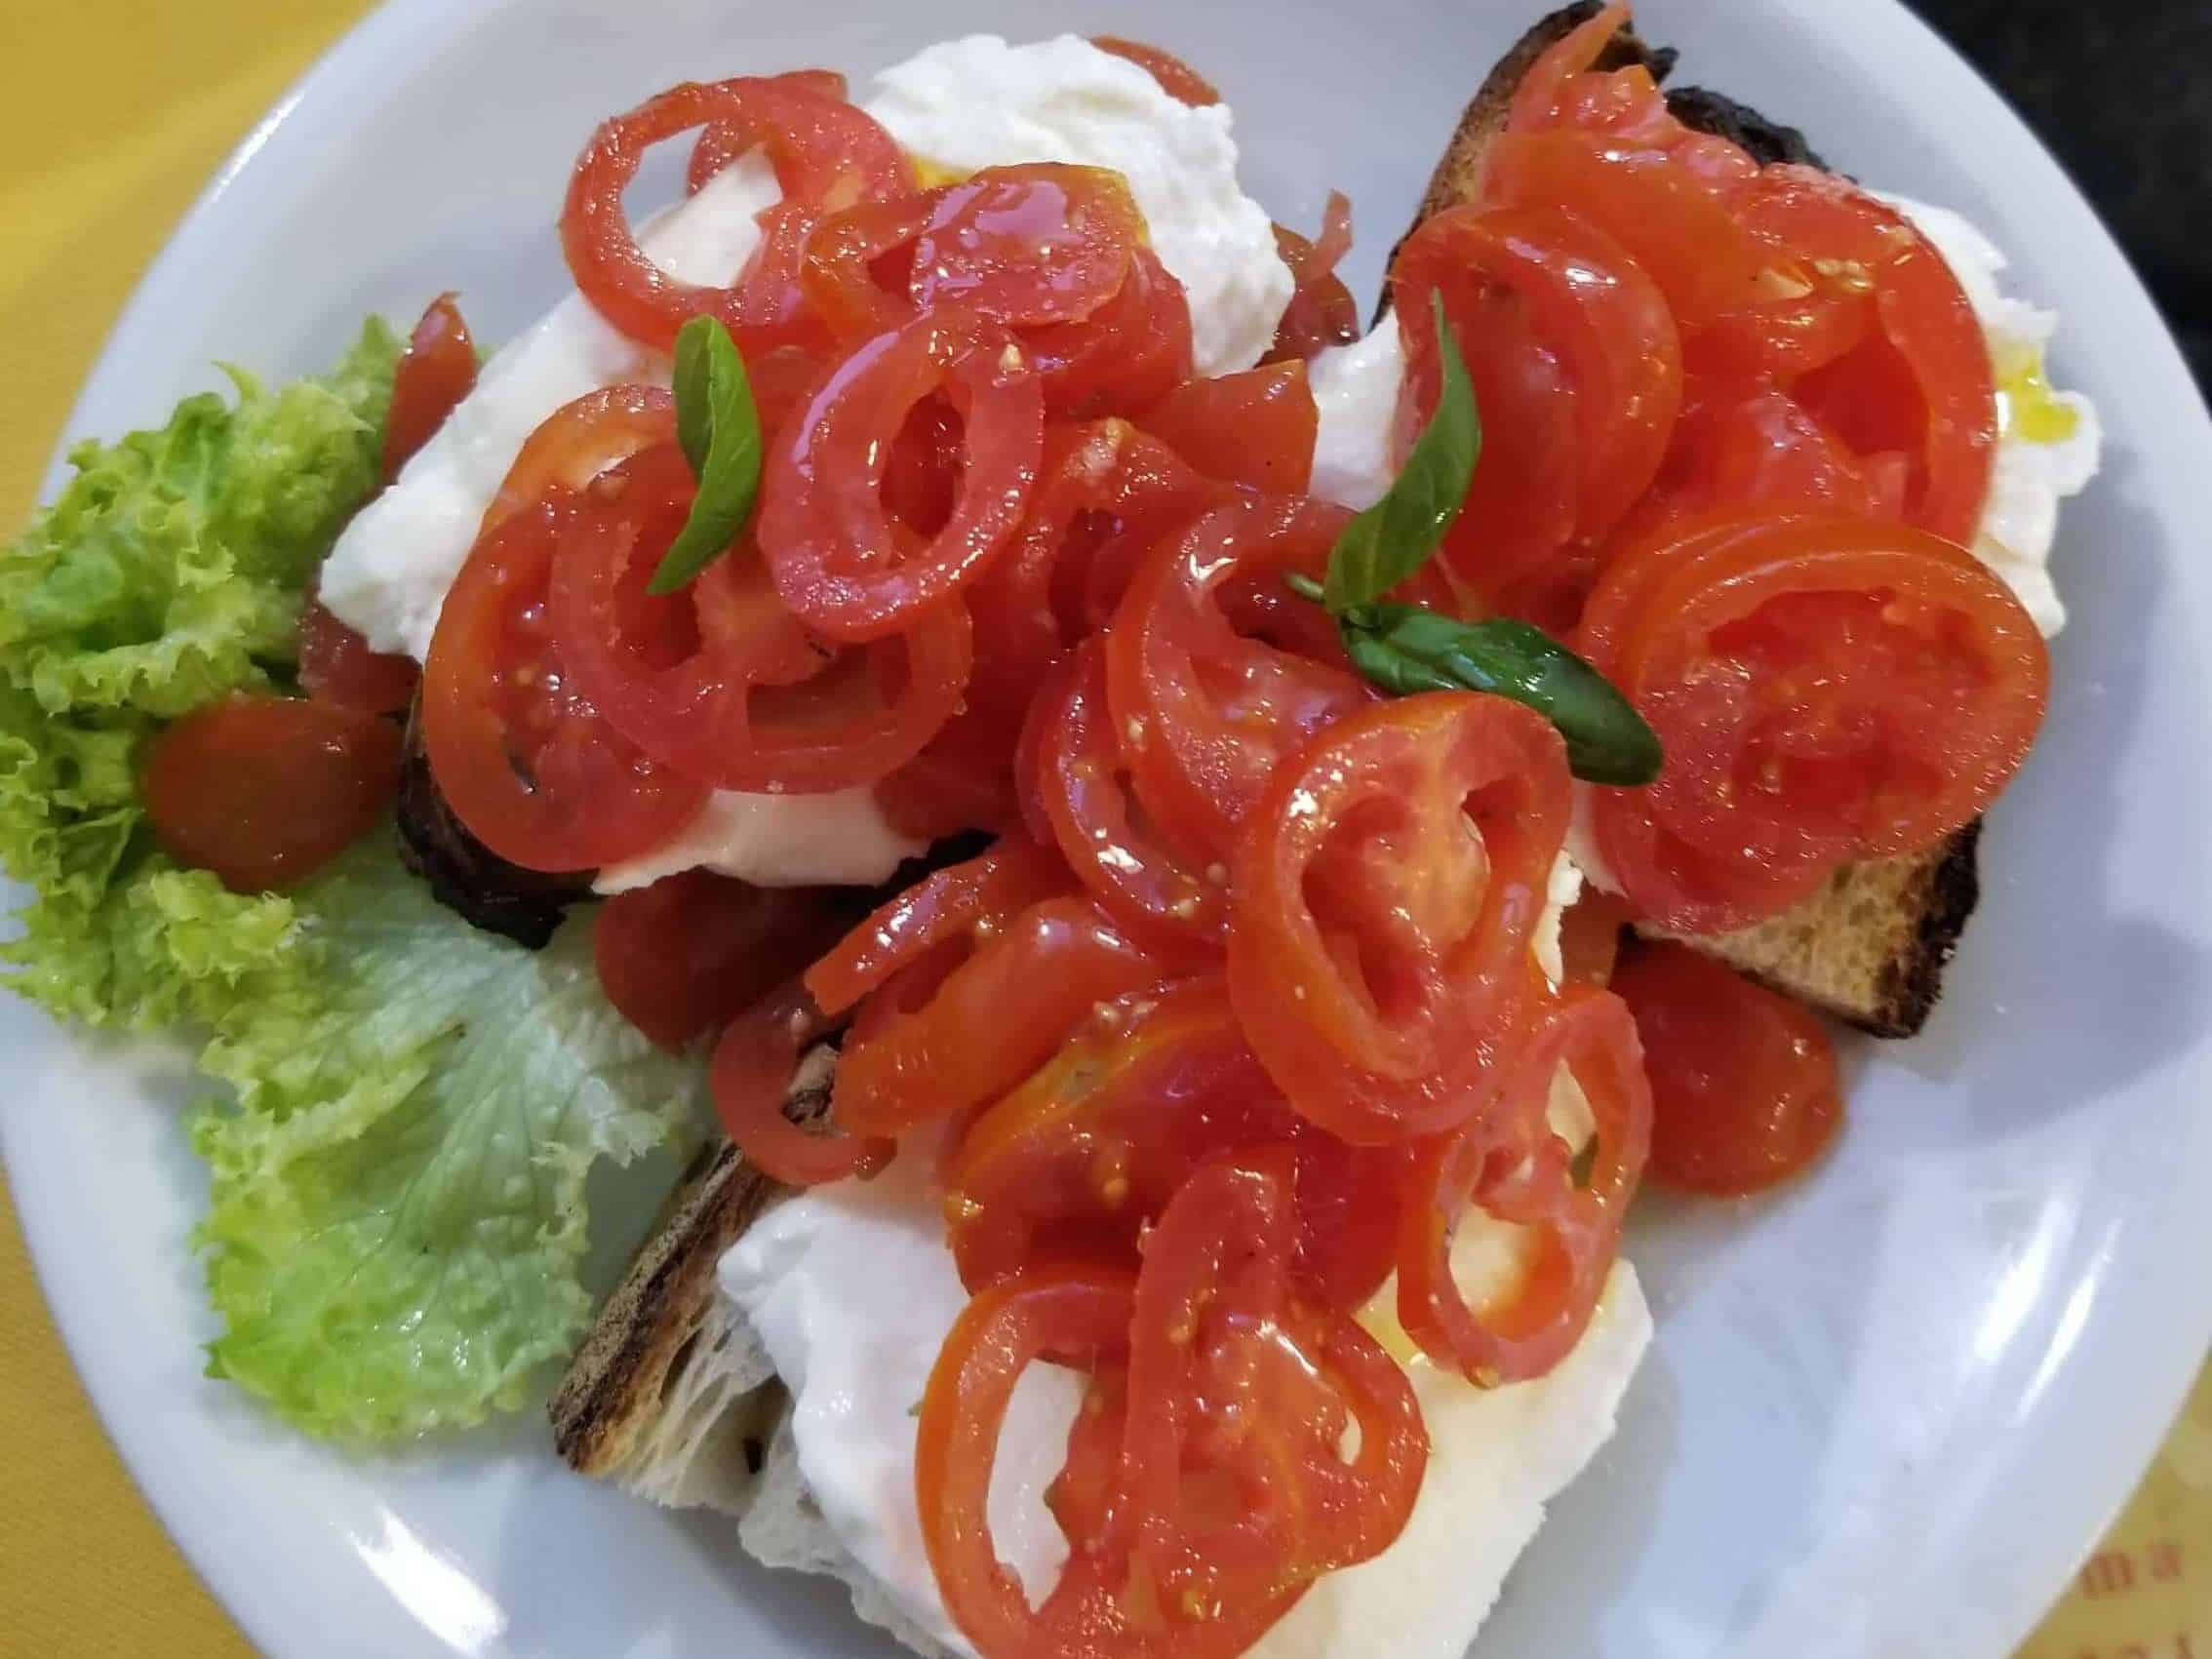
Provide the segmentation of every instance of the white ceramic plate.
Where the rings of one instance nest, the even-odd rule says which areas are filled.
[[[2095,395],[2111,429],[2109,471],[2068,514],[2058,571],[2073,607],[2044,742],[1985,841],[1989,889],[1932,1030],[1912,1045],[1854,1048],[1850,1130],[1818,1177],[1771,1203],[1724,1207],[1646,1201],[1634,1241],[1660,1330],[1613,1442],[1526,1556],[1481,1648],[1481,1655],[1997,1657],[2025,1633],[2146,1463],[2212,1330],[2203,1218],[2212,1208],[2212,892],[2204,855],[2211,810],[2212,425],[2150,302],[2091,212],[2018,120],[1931,34],[1889,0],[1649,0],[1646,32],[1686,48],[1684,73],[1802,124],[1837,167],[1966,213],[2014,254],[2018,291],[2063,307],[2059,377]],[[1170,45],[1217,78],[1237,108],[1250,188],[1284,219],[1313,223],[1328,185],[1352,190],[1365,227],[1354,286],[1369,293],[1465,97],[1540,4],[1396,0],[768,5],[752,0],[397,1],[353,33],[243,144],[145,279],[72,417],[73,433],[157,421],[217,355],[287,375],[327,363],[369,308],[410,317],[434,291],[458,287],[481,338],[505,337],[566,285],[552,228],[568,165],[592,122],[670,81],[824,62],[861,75],[953,33],[1111,29]],[[534,1414],[468,1443],[360,1461],[301,1442],[198,1373],[206,1318],[184,1243],[203,1186],[177,1127],[175,1060],[91,1049],[12,1002],[0,1007],[0,1118],[11,1181],[57,1317],[104,1419],[155,1507],[253,1638],[280,1659],[394,1659],[434,1654],[705,1656],[876,1652],[828,1587],[749,1569],[724,1525],[656,1514],[563,1471]]]

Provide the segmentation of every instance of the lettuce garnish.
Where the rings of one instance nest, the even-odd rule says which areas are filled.
[[[704,1123],[701,1066],[655,1051],[599,992],[583,924],[535,954],[471,929],[401,868],[389,830],[368,837],[320,877],[288,895],[241,896],[163,856],[147,831],[138,780],[144,748],[165,722],[235,691],[290,690],[297,617],[309,580],[345,520],[373,492],[399,340],[374,321],[333,375],[270,389],[234,371],[235,401],[209,393],[184,400],[165,427],[72,452],[73,478],[0,560],[0,863],[31,891],[17,936],[0,946],[0,980],[67,1020],[176,1033],[202,1046],[201,1068],[220,1088],[193,1111],[192,1139],[212,1170],[210,1210],[197,1235],[220,1329],[208,1364],[308,1431],[357,1441],[466,1425],[521,1401],[541,1364],[566,1353],[588,1320],[586,1176],[594,1165],[694,1142]]]

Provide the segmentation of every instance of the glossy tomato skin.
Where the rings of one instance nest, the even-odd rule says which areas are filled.
[[[298,641],[298,676],[301,688],[318,700],[372,715],[401,713],[409,707],[419,680],[419,667],[406,654],[375,652],[361,636],[310,596],[302,612]]]
[[[1230,892],[1229,983],[1241,1025],[1276,1083],[1307,1119],[1353,1144],[1392,1144],[1438,1133],[1464,1120],[1504,1079],[1529,988],[1528,934],[1570,810],[1564,746],[1555,727],[1518,702],[1478,693],[1433,692],[1377,704],[1341,719],[1279,770],[1241,833]]]
[[[187,715],[166,728],[149,749],[144,779],[147,817],[161,848],[184,866],[212,871],[229,889],[242,893],[287,890],[310,877],[377,823],[397,788],[401,742],[398,727],[382,719],[329,702],[239,693]]]
[[[444,798],[470,832],[500,857],[528,869],[548,872],[586,870],[639,855],[665,842],[703,807],[708,790],[659,766],[626,739],[573,682],[554,629],[549,606],[555,552],[578,511],[573,497],[558,494],[517,511],[481,536],[444,602],[423,671],[422,731],[434,777]]]
[[[1303,494],[1310,480],[1319,417],[1304,362],[1286,362],[1213,378],[1187,381],[1144,414],[1140,423],[1201,473],[1223,482],[1283,494]]]
[[[474,387],[477,374],[476,348],[451,293],[434,299],[418,321],[397,368],[382,441],[382,474],[388,483]]]
[[[1147,70],[1169,96],[1195,108],[1220,103],[1220,95],[1213,85],[1181,58],[1158,46],[1113,35],[1091,36],[1091,44],[1105,52],[1126,59]]]
[[[1342,191],[1331,191],[1325,204],[1321,236],[1313,241],[1280,223],[1274,227],[1279,254],[1293,274],[1294,290],[1263,364],[1310,360],[1328,347],[1351,343],[1362,334],[1358,304],[1335,269],[1352,246],[1351,202]]]
[[[1755,984],[1716,961],[1679,943],[1639,944],[1624,955],[1613,985],[1635,1015],[1655,1101],[1651,1171],[1669,1184],[1726,1198],[1766,1190],[1806,1170],[1832,1143],[1842,1123],[1842,1105],[1833,1043],[1817,1016],[1796,1003]]]
[[[1740,926],[1772,911],[1686,902],[1663,868],[1679,847],[1693,862],[1741,872],[1786,902],[1841,860],[1893,855],[1932,846],[1985,808],[2019,767],[2039,726],[2047,694],[2047,649],[2015,597],[1968,552],[1907,526],[1826,514],[1745,513],[1697,522],[1611,564],[1584,617],[1578,646],[1654,724],[1669,758],[1661,779],[1645,791],[1601,791],[1598,831],[1639,912],[1684,932]]]
[[[601,988],[616,1008],[659,1047],[676,1051],[710,1034],[791,976],[839,934],[847,909],[825,889],[760,889],[703,870],[691,870],[611,897],[599,909],[593,921],[594,957]]]

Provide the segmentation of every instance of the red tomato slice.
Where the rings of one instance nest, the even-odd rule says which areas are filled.
[[[1220,103],[1219,92],[1181,58],[1154,45],[1110,35],[1090,36],[1090,44],[1107,53],[1125,59],[1147,70],[1169,96],[1195,108]]]
[[[382,439],[381,469],[385,482],[390,482],[474,387],[478,367],[475,347],[451,292],[432,300],[415,327],[397,367]]]
[[[1681,363],[1673,317],[1657,286],[1620,243],[1575,216],[1549,207],[1448,210],[1425,222],[1400,251],[1392,275],[1395,302],[1403,318],[1426,320],[1432,292],[1442,292],[1473,373],[1477,359],[1488,360],[1481,315],[1469,307],[1504,307],[1523,317],[1537,346],[1556,358],[1568,384],[1573,430],[1574,533],[1588,539],[1612,526],[1641,494],[1658,470],[1681,397]],[[1432,333],[1420,326],[1409,331],[1409,385],[1423,414],[1434,407],[1438,373]],[[1519,482],[1498,472],[1486,452],[1461,519],[1478,535],[1485,520],[1476,503]]]
[[[676,1050],[719,1029],[790,977],[793,971],[839,935],[849,913],[824,889],[757,888],[701,870],[691,870],[611,897],[598,909],[593,926],[594,956],[600,986],[615,1008],[661,1047]]]
[[[1359,1307],[1392,1271],[1396,1246],[1398,1164],[1395,1154],[1347,1147],[1305,1124],[1275,1089],[1242,1036],[1218,973],[1123,1000],[965,1130],[945,1169],[951,1241],[967,1283],[976,1288],[1047,1260],[1108,1260],[1137,1266],[1141,1230],[1157,1220],[1195,1167],[1214,1156],[1288,1148],[1294,1163],[1297,1240],[1291,1270],[1303,1293],[1333,1309]]]
[[[1752,228],[1785,242],[1810,266],[1856,292],[1871,290],[1876,330],[1856,348],[1796,383],[1794,394],[1863,454],[1903,450],[1914,459],[1906,506],[1909,521],[1955,542],[1971,542],[1988,494],[1996,420],[1993,372],[1985,337],[1955,273],[1908,218],[1841,178],[1807,168],[1781,166],[1765,169],[1742,207]]]
[[[1712,319],[1768,301],[1774,286],[1770,271],[1786,259],[1743,224],[1728,201],[1677,157],[1604,133],[1556,128],[1500,135],[1485,153],[1481,198],[1494,206],[1565,209],[1613,239],[1653,281],[1685,336]]]
[[[1352,245],[1351,202],[1342,191],[1331,191],[1326,201],[1321,236],[1313,241],[1279,223],[1274,227],[1279,255],[1293,273],[1294,289],[1263,364],[1287,361],[1309,361],[1324,348],[1357,340],[1361,334],[1358,305],[1335,269]]]
[[[1685,945],[1639,945],[1623,960],[1614,986],[1635,1016],[1655,1101],[1651,1171],[1670,1184],[1728,1198],[1762,1191],[1805,1170],[1832,1142],[1842,1119],[1842,1102],[1832,1041],[1817,1017],[1796,1003],[1755,984]]]
[[[1370,686],[1345,665],[1333,626],[1310,604],[1275,604],[1287,572],[1320,576],[1349,513],[1303,499],[1277,501],[1246,497],[1221,506],[1147,556],[1102,641],[1112,730],[1139,801],[1179,849],[1201,864],[1223,864],[1233,855],[1236,833],[1282,764],[1327,725],[1375,699]],[[1241,633],[1226,609],[1247,612],[1257,604],[1261,619],[1308,623],[1311,631],[1285,649]]]
[[[1521,704],[1478,693],[1427,693],[1371,706],[1344,718],[1278,772],[1243,831],[1231,892],[1229,980],[1241,1024],[1275,1082],[1309,1120],[1359,1145],[1434,1133],[1464,1119],[1497,1080],[1526,989],[1528,936],[1569,815],[1569,780],[1562,742],[1553,725]]]
[[[1011,328],[1077,322],[1098,311],[1123,286],[1132,255],[1144,236],[1144,222],[1120,174],[1048,162],[983,169],[963,181],[885,202],[861,204],[831,217],[810,237],[802,277],[810,297],[842,337],[861,337],[899,327],[919,309],[957,306]],[[894,273],[903,277],[894,290],[884,279]]]
[[[806,971],[805,986],[824,1014],[839,1015],[937,947],[968,934],[979,938],[997,930],[1035,903],[1072,891],[1073,882],[1057,855],[1019,835],[1008,835],[977,856],[935,872],[877,909]]]
[[[851,164],[855,141],[872,175],[889,176],[888,162],[872,135],[843,114],[815,108],[812,99],[840,105],[848,102],[848,83],[842,73],[819,69],[795,71],[761,79],[778,90],[804,95],[810,101],[782,100],[777,110],[787,118],[782,129],[765,128],[759,122],[740,119],[711,122],[701,132],[687,168],[687,192],[695,194],[710,178],[753,149],[765,144],[780,184],[788,195],[829,194],[843,172]]]
[[[2047,691],[2047,650],[2013,594],[1973,556],[1917,530],[1862,519],[1826,519],[1767,528],[1658,575],[1612,661],[1620,685],[1659,731],[1669,761],[1661,779],[1643,794],[1656,820],[1707,851],[1877,858],[1928,847],[1983,810],[2011,778],[2039,727]]]
[[[488,532],[512,514],[556,493],[578,494],[594,479],[646,448],[672,442],[677,434],[673,395],[662,388],[624,384],[594,390],[559,408],[533,430],[518,452],[485,514],[479,533]]]
[[[1140,424],[1206,477],[1283,494],[1303,494],[1310,480],[1319,417],[1304,361],[1291,361],[1214,378],[1189,380],[1143,414]]]
[[[716,1045],[708,1084],[723,1126],[745,1160],[770,1178],[790,1186],[807,1187],[879,1172],[896,1152],[889,1141],[866,1141],[818,1127],[804,1127],[787,1117],[786,1104],[803,1050],[829,1028],[801,989],[793,983],[765,998],[731,1022]]]
[[[669,352],[680,328],[695,314],[715,315],[729,327],[748,360],[775,346],[811,340],[817,328],[805,312],[797,282],[799,249],[818,213],[858,199],[889,197],[911,189],[913,175],[894,141],[863,111],[778,79],[739,78],[711,84],[686,82],[601,125],[576,161],[560,224],[564,249],[577,287],[612,325],[649,348]],[[767,240],[737,283],[728,288],[702,287],[674,280],[643,252],[630,228],[622,197],[649,147],[701,126],[728,130],[767,148],[787,197],[769,217]],[[718,158],[736,140],[716,139]]]
[[[971,652],[968,618],[955,602],[918,613],[909,632],[843,651],[814,639],[781,605],[752,548],[741,545],[720,558],[678,594],[652,597],[645,584],[688,515],[694,483],[679,450],[665,445],[639,453],[594,488],[563,528],[552,584],[551,616],[570,674],[612,725],[657,761],[707,785],[737,791],[821,793],[878,781],[913,758],[951,716],[968,677]]]
[[[1132,1314],[1121,1482],[1135,1535],[1135,1564],[1169,1607],[1267,1607],[1288,1587],[1375,1556],[1397,1538],[1409,1518],[1428,1462],[1428,1436],[1404,1372],[1347,1316],[1313,1316],[1292,1297],[1286,1241],[1294,1232],[1288,1160],[1279,1155],[1208,1163],[1192,1175],[1147,1240]],[[1206,1481],[1192,1478],[1209,1466],[1244,1501],[1227,1506],[1206,1502]],[[1348,1459],[1341,1449],[1349,1437],[1359,1445]]]
[[[1020,343],[1043,383],[1047,412],[1075,419],[1134,414],[1148,408],[1194,374],[1192,327],[1186,292],[1148,247],[1139,245],[1132,253],[1126,276],[1115,296],[1085,319],[1023,330]]]
[[[310,596],[303,608],[298,636],[298,677],[301,688],[317,700],[371,715],[404,712],[410,705],[420,677],[418,666],[405,654],[375,652],[362,637]]]
[[[1021,763],[1045,830],[1084,886],[1123,927],[1158,949],[1177,954],[1219,943],[1228,925],[1227,866],[1192,861],[1165,841],[1136,809],[1109,702],[1098,639],[1086,640],[1041,687],[1024,734]]]
[[[1622,999],[1608,992],[1571,985],[1542,1013],[1533,1039],[1520,1056],[1506,1096],[1461,1130],[1425,1146],[1416,1158],[1404,1213],[1399,1298],[1400,1322],[1432,1358],[1485,1387],[1541,1377],[1571,1351],[1590,1323],[1617,1253],[1620,1230],[1650,1151],[1653,1108],[1635,1025]],[[1469,1204],[1532,1234],[1533,1252],[1509,1290],[1472,1307],[1454,1275],[1450,1249],[1454,1234]],[[1579,1085],[1596,1120],[1596,1155],[1586,1182],[1573,1177],[1576,1153],[1547,1123],[1547,1104],[1562,1065]]]
[[[500,857],[529,869],[555,872],[588,869],[639,855],[662,844],[697,813],[707,792],[647,757],[617,731],[573,682],[547,613],[555,548],[578,513],[573,497],[554,497],[519,510],[480,538],[445,600],[423,670],[422,730],[432,770],[442,794],[469,831]]]
[[[943,979],[924,1007],[896,1012],[871,1029],[857,1029],[846,1047],[836,1078],[834,1111],[840,1126],[861,1134],[897,1135],[928,1122],[954,1117],[1002,1094],[1049,1057],[1104,1002],[1162,982],[1166,973],[1156,960],[1113,927],[1096,905],[1081,897],[1045,899],[1006,924]],[[975,1040],[982,1030],[992,1033],[988,1043]]]
[[[756,533],[777,590],[797,616],[830,638],[864,642],[901,631],[975,578],[1007,545],[1020,521],[1041,461],[1043,413],[1040,382],[1005,333],[974,319],[929,314],[861,346],[826,380],[765,465]],[[939,392],[949,397],[965,422],[964,467],[951,518],[927,544],[892,521],[882,499],[889,451],[911,409]]]
[[[161,849],[181,865],[212,872],[230,891],[248,894],[290,889],[310,877],[377,823],[396,790],[402,741],[397,726],[372,715],[327,702],[274,696],[236,694],[190,713],[165,728],[149,748],[144,777],[147,820]]]
[[[1535,130],[1560,120],[1571,81],[1591,70],[1604,48],[1631,20],[1631,7],[1623,2],[1606,5],[1544,51],[1522,75],[1510,105],[1508,121],[1509,131]]]

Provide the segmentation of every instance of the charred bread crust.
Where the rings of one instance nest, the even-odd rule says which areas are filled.
[[[1752,977],[1878,1037],[1908,1037],[1921,1029],[1940,993],[1943,972],[1978,897],[1977,822],[1927,852],[1845,867],[1819,892],[1765,923],[1726,935],[1683,937]],[[1601,10],[1598,0],[1581,0],[1540,19],[1503,57],[1466,108],[1424,195],[1412,230],[1436,214],[1476,198],[1487,146],[1504,129],[1518,85],[1544,52]],[[1736,140],[1762,161],[1823,165],[1801,133],[1726,97],[1703,88],[1669,92],[1669,108],[1687,125]],[[1597,66],[1610,70],[1639,63],[1662,82],[1676,63],[1674,50],[1653,48],[1624,26],[1600,54]],[[1387,286],[1377,312],[1378,322],[1391,306]]]
[[[1671,89],[1666,96],[1671,114],[1700,132],[1733,140],[1763,165],[1790,164],[1802,165],[1830,171],[1800,130],[1769,119],[1757,110],[1719,93],[1704,88]]]
[[[723,1141],[701,1155],[672,1200],[665,1219],[635,1259],[627,1276],[609,1299],[547,1406],[558,1450],[571,1467],[585,1475],[605,1477],[616,1469],[659,1412],[665,1389],[680,1368],[716,1290],[716,1267],[721,1257],[787,1189],[747,1164],[733,1146]],[[802,1083],[786,1101],[785,1114],[800,1123],[818,1123],[827,1113],[830,1092],[826,1066],[802,1070]]]

